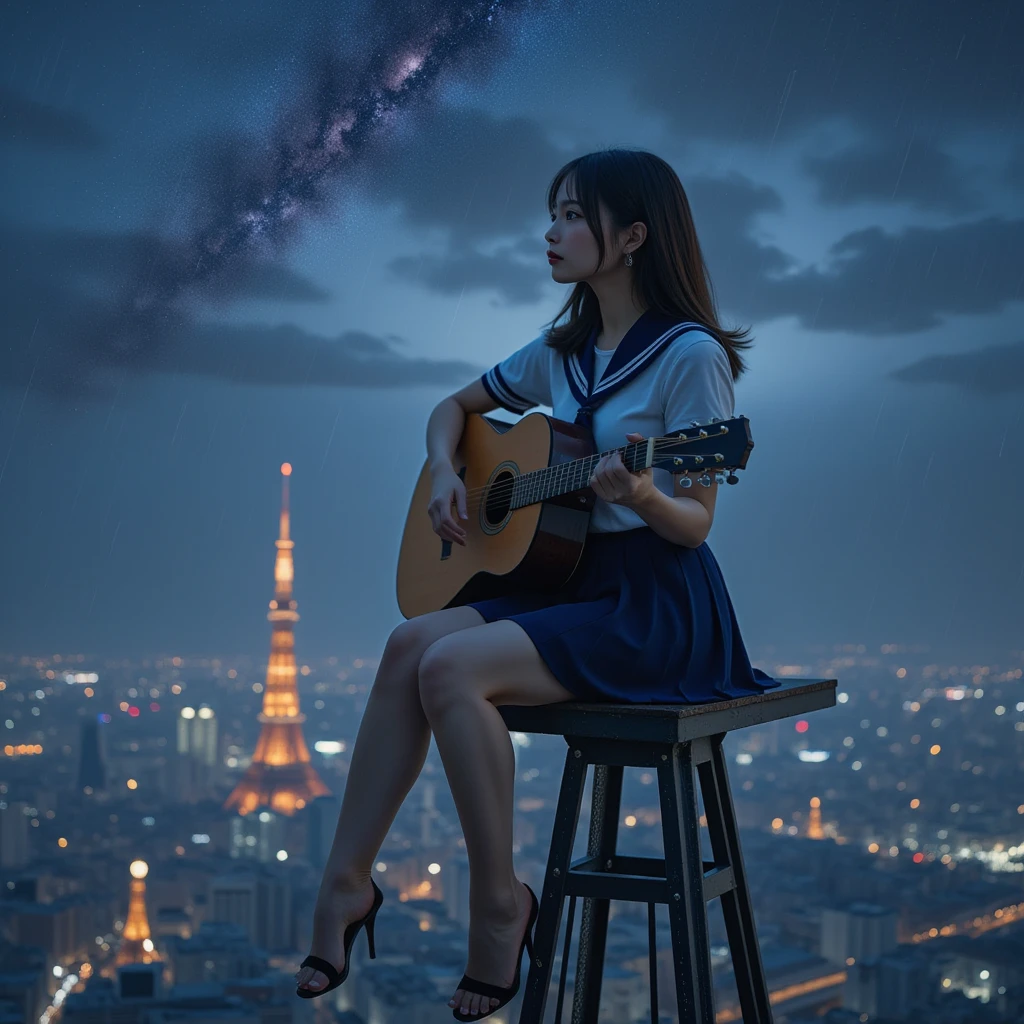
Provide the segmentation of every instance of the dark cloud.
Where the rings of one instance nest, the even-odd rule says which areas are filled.
[[[912,226],[891,233],[877,226],[851,232],[830,247],[826,268],[809,267],[776,280],[762,279],[748,296],[747,308],[758,317],[795,315],[806,328],[822,331],[839,330],[878,335],[918,332],[941,324],[945,315],[993,313],[1022,298],[1024,275],[1024,221],[988,217],[980,220],[938,228]],[[727,293],[743,301],[743,295],[729,288]]]
[[[642,105],[665,114],[682,133],[769,146],[827,118],[845,117],[870,130],[898,125],[907,143],[912,139],[928,144],[960,129],[1016,124],[1020,112],[1020,39],[1024,37],[1024,4],[1002,2],[963,3],[959,0],[911,0],[896,5],[886,0],[860,0],[856,4],[802,0],[765,4],[757,0],[732,0],[712,5],[666,4],[643,0],[638,3],[599,5],[589,20],[591,45],[600,41],[615,54],[615,64]],[[579,73],[593,74],[593,65],[584,62]]]
[[[0,297],[6,307],[26,306],[34,295],[41,299],[49,288],[79,287],[109,295],[124,276],[134,267],[151,265],[160,260],[171,243],[143,230],[128,232],[103,232],[87,229],[46,227],[0,220],[0,267],[4,271],[0,286]],[[241,262],[236,273],[205,294],[236,299],[257,298],[275,301],[319,302],[331,297],[323,288],[279,262],[250,260]]]
[[[445,295],[458,295],[465,291],[493,291],[504,304],[532,304],[541,299],[550,280],[543,235],[547,227],[546,192],[551,176],[570,156],[555,147],[537,121],[521,117],[500,118],[476,109],[445,107],[414,112],[403,135],[383,139],[372,147],[360,176],[369,199],[382,205],[399,205],[405,221],[415,229],[440,229],[444,235],[444,251],[392,258],[387,267],[399,278]]]
[[[0,142],[28,145],[45,149],[82,152],[99,150],[104,147],[106,141],[101,133],[84,117],[77,112],[58,109],[31,99],[5,86],[0,84]]]
[[[979,209],[982,199],[968,183],[949,155],[930,143],[910,140],[885,147],[876,141],[868,147],[856,146],[828,156],[804,156],[804,168],[817,182],[821,202],[837,205],[872,200],[908,203],[921,208],[956,214]]]
[[[550,280],[546,262],[542,271],[537,243],[525,239],[515,244],[500,246],[494,253],[486,254],[476,251],[452,251],[439,255],[403,256],[390,261],[388,268],[408,284],[419,285],[444,295],[458,295],[465,291],[488,291],[496,293],[505,305],[531,305],[542,299]]]
[[[345,332],[333,338],[318,337],[294,325],[217,326],[177,316],[166,322],[163,342],[140,358],[137,353],[82,352],[70,343],[76,332],[102,314],[106,298],[127,266],[159,258],[162,244],[146,234],[108,234],[81,230],[32,228],[9,224],[0,225],[0,263],[4,317],[0,324],[0,387],[37,390],[85,400],[109,394],[132,374],[174,373],[214,377],[238,383],[364,387],[407,387],[422,384],[459,384],[480,371],[466,363],[411,358],[396,351],[397,339],[383,340],[361,332]],[[246,262],[216,297],[319,303],[329,297],[319,286],[279,264]]]
[[[948,384],[965,391],[985,397],[992,397],[1024,392],[1024,341],[1010,344],[988,346],[974,351],[926,357],[889,373],[892,378],[910,384],[935,383]]]
[[[291,386],[319,385],[333,387],[373,388],[402,388],[444,385],[463,386],[486,369],[458,360],[436,360],[406,356],[395,351],[396,339],[385,340],[361,331],[346,331],[332,338],[313,335],[294,325],[264,326],[260,325],[228,326],[207,324],[194,326],[167,348],[167,359],[152,370],[221,379],[233,383]]]
[[[435,360],[408,356],[398,351],[400,339],[383,339],[361,331],[347,331],[333,337],[317,336],[291,323],[273,326],[178,322],[165,328],[165,343],[148,351],[146,361],[83,359],[80,351],[67,351],[67,325],[100,315],[93,303],[64,296],[56,316],[37,315],[33,324],[21,318],[18,326],[0,346],[0,387],[59,395],[62,400],[94,400],[112,395],[134,376],[166,374],[212,378],[235,384],[364,388],[402,388],[443,385],[462,386],[485,369],[459,360]]]

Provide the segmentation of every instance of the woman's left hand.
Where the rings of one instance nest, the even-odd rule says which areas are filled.
[[[653,490],[653,471],[650,467],[635,473],[626,468],[617,450],[602,457],[596,466],[588,484],[600,498],[607,502],[630,507],[643,503]],[[644,439],[641,433],[626,433],[627,440],[633,443]]]

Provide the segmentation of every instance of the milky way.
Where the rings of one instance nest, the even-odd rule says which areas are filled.
[[[189,300],[230,291],[231,283],[254,262],[279,255],[296,236],[298,227],[324,213],[332,199],[328,190],[414,99],[427,97],[445,69],[485,52],[499,39],[509,14],[529,6],[529,0],[443,0],[380,2],[370,13],[369,26],[349,46],[360,58],[342,59],[323,41],[305,57],[300,89],[302,100],[277,118],[277,125],[267,129],[265,145],[255,148],[228,135],[212,147],[201,186],[186,199],[185,219],[192,222],[185,239],[165,240],[149,250],[121,286],[110,308],[84,316],[79,336],[63,339],[75,356],[59,389],[78,392],[92,371],[110,367],[141,371],[166,361],[173,332],[189,321]]]

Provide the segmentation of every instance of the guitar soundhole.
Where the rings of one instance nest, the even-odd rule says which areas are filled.
[[[504,526],[510,516],[513,486],[517,475],[508,469],[498,469],[488,483],[486,498],[481,507],[481,526],[485,532],[494,533]]]

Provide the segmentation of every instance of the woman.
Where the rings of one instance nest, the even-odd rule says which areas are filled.
[[[463,827],[471,870],[469,953],[466,974],[449,1003],[457,1020],[478,1020],[508,1002],[518,988],[520,959],[537,911],[536,896],[516,878],[512,862],[513,750],[497,704],[539,705],[569,700],[694,703],[760,692],[779,682],[751,667],[717,562],[706,544],[715,509],[717,482],[705,487],[661,470],[627,471],[615,449],[643,437],[664,435],[699,422],[733,417],[733,381],[746,369],[738,351],[749,346],[744,333],[719,327],[686,195],[670,165],[643,151],[605,150],[577,158],[558,171],[549,188],[550,229],[545,236],[553,281],[575,286],[549,330],[437,405],[429,418],[426,437],[434,489],[427,511],[437,535],[465,545],[466,492],[451,463],[468,413],[550,406],[556,417],[589,425],[599,452],[613,452],[599,460],[589,484],[597,496],[580,566],[560,592],[499,597],[414,617],[396,627],[386,646],[358,734],[336,834],[314,914],[313,947],[317,952],[298,973],[300,994],[317,995],[344,979],[350,944],[365,917],[371,943],[372,923],[382,896],[371,879],[371,866],[399,807],[422,767],[433,732]]]

